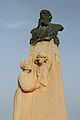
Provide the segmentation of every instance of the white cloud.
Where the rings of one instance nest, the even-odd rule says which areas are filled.
[[[14,22],[4,22],[2,25],[2,26],[10,28],[19,28],[23,27],[28,23],[25,21],[16,21]]]

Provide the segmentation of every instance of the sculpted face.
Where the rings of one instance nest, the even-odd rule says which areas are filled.
[[[40,26],[44,27],[43,26],[47,27],[49,23],[50,23],[52,19],[52,15],[51,15],[50,11],[49,11],[45,9],[43,10],[41,10],[40,14],[40,18],[38,24],[38,28]]]
[[[47,19],[50,23],[51,22],[52,16],[50,12],[51,11],[45,10],[41,10],[40,15],[40,19],[43,20],[45,19],[45,22]]]
[[[39,66],[41,66],[45,63],[46,63],[48,59],[46,58],[48,57],[44,56],[37,55],[35,58],[34,63]]]

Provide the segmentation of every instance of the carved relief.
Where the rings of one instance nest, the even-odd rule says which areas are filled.
[[[47,69],[46,66],[48,58],[46,57],[48,56],[43,56],[37,55],[34,59],[33,63],[32,64],[34,65],[31,65],[31,61],[27,60],[26,62],[26,60],[22,60],[21,64],[20,65],[22,70],[23,70],[19,76],[18,79],[18,83],[20,87],[23,92],[31,92],[35,91],[35,90],[40,88],[41,84],[44,86],[47,86],[41,82],[45,76],[46,73],[44,73],[45,71],[44,71],[46,67],[46,71]]]

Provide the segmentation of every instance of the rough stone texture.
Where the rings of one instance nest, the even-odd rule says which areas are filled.
[[[61,65],[60,59],[59,48],[55,43],[54,45],[54,40],[49,41],[51,42],[45,41],[39,42],[34,46],[31,45],[30,55],[28,60],[22,60],[21,64],[20,65],[23,71],[20,74],[18,78],[18,87],[15,94],[14,99],[14,107],[13,120],[67,120],[66,106],[65,105],[64,91],[62,78]]]

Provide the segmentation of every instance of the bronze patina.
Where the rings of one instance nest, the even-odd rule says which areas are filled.
[[[58,35],[58,31],[62,31],[64,29],[62,25],[58,24],[53,24],[51,23],[52,17],[51,13],[49,13],[51,12],[45,9],[43,10],[41,10],[40,14],[40,18],[38,23],[38,27],[31,30],[31,32],[32,36],[30,40],[30,44],[34,45],[38,42],[43,41],[49,41],[53,38],[55,44],[57,44],[57,46],[60,44],[59,39],[57,36]]]

